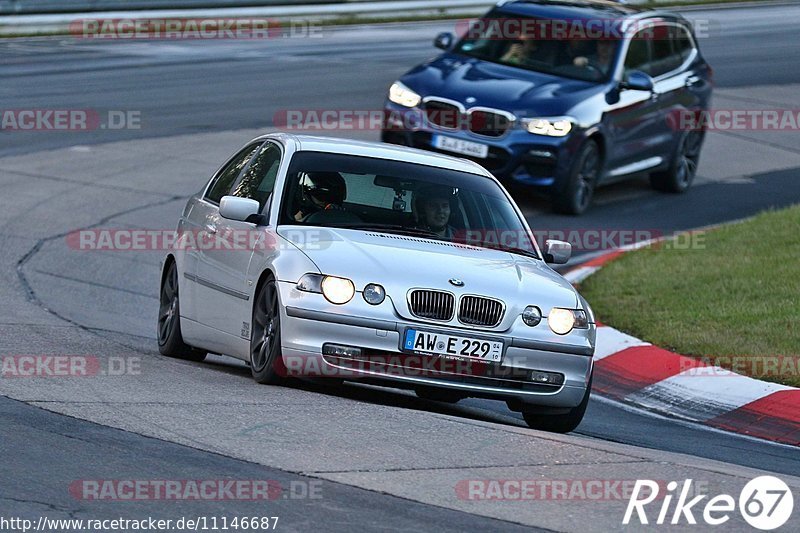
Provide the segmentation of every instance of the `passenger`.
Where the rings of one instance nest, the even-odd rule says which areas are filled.
[[[428,231],[447,241],[453,241],[456,231],[450,224],[452,209],[451,203],[455,200],[454,189],[446,186],[426,186],[415,192],[414,203],[415,215],[417,219],[417,227]]]
[[[539,50],[538,40],[532,35],[522,33],[519,40],[511,45],[501,58],[501,62],[517,65],[523,65],[534,60]]]

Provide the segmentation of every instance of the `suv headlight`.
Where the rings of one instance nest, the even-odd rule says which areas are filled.
[[[588,318],[585,311],[577,309],[552,308],[548,316],[548,324],[552,331],[559,335],[566,335],[574,329],[588,329]]]
[[[420,95],[410,89],[400,82],[393,83],[389,90],[389,100],[401,106],[412,108],[418,106],[422,99]]]
[[[522,123],[529,133],[555,137],[563,137],[569,134],[572,129],[574,120],[569,117],[542,117],[540,118],[531,118],[523,119]]]

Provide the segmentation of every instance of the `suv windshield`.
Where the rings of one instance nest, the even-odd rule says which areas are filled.
[[[321,152],[302,151],[295,154],[289,167],[280,214],[279,224],[362,230],[420,237],[487,248],[500,249],[531,257],[538,258],[532,239],[509,199],[495,182],[479,175],[399,161]]]
[[[462,39],[454,48],[454,52],[492,62],[544,73],[586,81],[598,82],[607,80],[610,76],[619,45],[619,40],[610,38],[590,39],[588,27],[585,32],[561,31],[569,21],[579,29],[587,26],[581,21],[556,20],[510,15],[495,11],[471,25]]]

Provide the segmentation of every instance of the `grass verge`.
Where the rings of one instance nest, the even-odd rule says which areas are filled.
[[[602,322],[659,346],[689,356],[707,358],[710,363],[761,379],[800,387],[800,204],[787,209],[767,211],[749,220],[695,235],[695,247],[684,249],[666,244],[625,254],[585,281],[580,288]]]

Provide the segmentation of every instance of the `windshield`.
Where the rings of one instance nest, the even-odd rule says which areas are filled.
[[[302,151],[295,154],[290,164],[280,214],[280,224],[352,229],[413,236],[508,251],[531,257],[538,258],[533,240],[509,199],[494,181],[478,175],[405,162],[320,152]]]
[[[545,19],[513,15],[513,19],[500,12],[493,12],[471,25],[460,42],[454,48],[454,52],[488,61],[554,75],[586,81],[598,82],[607,80],[610,76],[619,45],[619,39],[603,38],[589,38],[592,34],[584,21],[569,21]],[[584,31],[564,31],[565,25],[569,28],[576,27]]]

